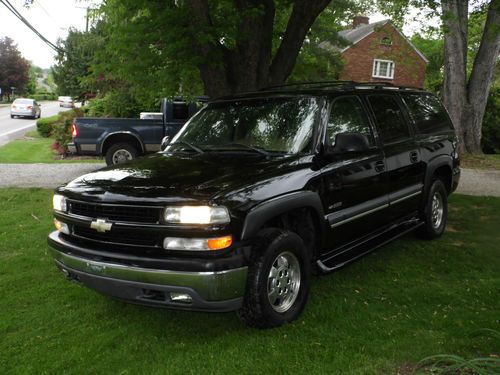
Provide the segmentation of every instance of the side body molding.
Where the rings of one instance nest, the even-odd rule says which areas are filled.
[[[295,209],[308,207],[313,209],[320,224],[320,229],[323,234],[324,227],[324,215],[323,208],[320,197],[317,193],[310,191],[299,191],[277,197],[261,203],[250,210],[245,219],[242,230],[241,239],[244,240],[256,235],[263,224],[272,218],[291,210]]]

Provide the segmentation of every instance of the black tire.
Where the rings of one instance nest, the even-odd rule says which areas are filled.
[[[246,291],[242,308],[238,312],[239,317],[249,326],[260,328],[269,328],[276,327],[294,320],[300,315],[306,304],[310,286],[311,267],[309,257],[303,242],[299,236],[291,232],[273,228],[264,230],[259,234],[256,245],[252,251],[249,268]],[[298,291],[293,289],[297,284],[297,269],[300,277]],[[273,297],[268,296],[270,287],[277,292]],[[276,276],[272,279],[271,272],[273,268]],[[278,264],[283,259],[287,260],[287,263]],[[271,298],[275,298],[274,303],[271,303]],[[287,284],[292,286],[287,289]]]
[[[106,152],[105,159],[108,166],[119,164],[136,158],[138,154],[137,150],[134,146],[129,143],[118,143],[109,147]]]
[[[432,183],[426,198],[426,201],[424,206],[424,210],[421,214],[424,224],[424,225],[419,228],[418,234],[422,237],[428,239],[434,239],[440,237],[444,232],[447,224],[448,212],[447,191],[443,183],[440,179],[436,179]]]
[[[12,120],[15,116],[14,115],[10,115],[10,116]]]

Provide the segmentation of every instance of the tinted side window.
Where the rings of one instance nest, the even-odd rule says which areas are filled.
[[[189,111],[188,104],[184,103],[175,103],[175,101],[172,105],[173,115],[173,119],[176,120],[185,120],[189,118]]]
[[[331,145],[334,146],[337,134],[342,133],[360,133],[366,136],[370,145],[374,145],[374,141],[367,116],[362,106],[359,98],[354,96],[338,98],[333,102],[328,123],[328,135]]]
[[[398,103],[394,97],[389,95],[370,95],[368,99],[372,108],[378,127],[380,138],[385,143],[389,143],[408,138],[410,135],[408,126]]]
[[[410,114],[414,121],[420,133],[430,133],[452,129],[451,122],[441,102],[435,96],[422,94],[401,94],[403,99],[407,106]]]

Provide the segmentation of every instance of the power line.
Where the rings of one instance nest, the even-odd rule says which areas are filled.
[[[42,40],[50,47],[53,49],[57,52],[63,52],[60,48],[51,42],[46,38],[27,21],[16,9],[9,1],[10,0],[0,0],[0,4],[1,3],[13,14],[20,20],[29,28]]]

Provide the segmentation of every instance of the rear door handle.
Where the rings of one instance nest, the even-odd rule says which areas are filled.
[[[384,161],[379,161],[375,163],[375,171],[378,172],[383,172],[385,169],[385,165]]]
[[[419,161],[419,157],[417,152],[416,151],[412,151],[411,153],[410,151],[410,155],[409,153],[411,163],[417,163]]]

